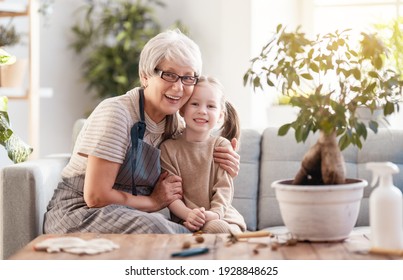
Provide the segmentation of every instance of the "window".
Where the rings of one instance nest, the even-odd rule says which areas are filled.
[[[252,37],[251,41],[252,57],[256,56],[259,52],[263,44],[268,41],[271,35],[268,31],[275,30],[276,25],[281,23],[289,27],[289,31],[293,30],[296,26],[301,25],[303,31],[313,36],[314,34],[331,32],[335,30],[353,29],[358,32],[363,31],[368,32],[373,29],[375,24],[380,23],[385,23],[399,16],[403,17],[403,0],[284,0],[280,1],[272,0],[252,0]],[[277,101],[276,89],[272,88],[268,88],[261,91],[258,89],[252,98],[253,109],[251,112],[251,119],[260,121],[269,120],[261,125],[278,126],[294,119],[295,111],[283,112],[286,109],[280,108],[270,107],[262,109],[261,104],[275,104]],[[391,121],[393,127],[402,120],[403,114],[400,114],[398,121]]]
[[[312,23],[314,34],[321,33],[338,29],[341,30],[348,28],[352,28],[358,31],[369,31],[375,23],[386,22],[403,14],[403,0],[313,0],[313,8]]]

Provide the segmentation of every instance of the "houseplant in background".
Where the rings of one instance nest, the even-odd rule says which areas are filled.
[[[301,162],[301,166],[294,179],[273,183],[285,225],[297,238],[317,241],[344,240],[351,231],[357,219],[360,202],[366,182],[346,178],[345,163],[341,151],[351,145],[361,148],[368,134],[368,128],[376,133],[378,129],[378,120],[374,118],[364,123],[357,115],[358,108],[367,108],[372,112],[380,107],[385,117],[399,109],[398,102],[401,97],[402,82],[395,71],[384,67],[384,56],[388,50],[374,34],[361,33],[355,36],[351,30],[337,31],[322,35],[318,35],[312,40],[298,27],[294,32],[289,32],[282,25],[278,25],[273,37],[262,49],[260,55],[251,60],[251,65],[244,76],[244,85],[251,84],[254,90],[268,86],[277,88],[280,93],[289,98],[289,103],[299,109],[295,121],[282,125],[277,132],[281,136],[287,134],[291,129],[295,129],[295,138],[297,142],[304,142],[311,132],[319,137],[317,141],[307,152]]]
[[[9,65],[15,63],[16,59],[16,57],[15,56],[8,53],[3,49],[0,46],[0,66]]]
[[[0,69],[0,86],[5,87],[21,87],[23,83],[25,75],[28,65],[28,59],[24,58],[18,58],[13,64],[3,65]],[[24,44],[23,38],[28,35],[27,33],[18,31],[14,22],[14,17],[9,17],[8,23],[0,24],[0,48],[8,49],[9,48],[20,44]],[[39,0],[39,5],[38,14],[43,18],[45,22],[48,22],[53,11],[52,9],[55,0]],[[23,13],[27,8],[28,3],[24,4],[20,3],[9,3],[17,6]]]
[[[377,32],[382,40],[389,49],[390,50],[390,54],[385,62],[395,68],[398,73],[400,73],[400,77],[403,78],[403,17],[397,17],[385,23],[378,23],[374,24],[375,31]]]
[[[34,150],[21,140],[19,136],[15,134],[11,127],[9,117],[7,112],[8,110],[8,99],[4,96],[0,96],[0,145],[4,146],[7,152],[10,159],[15,163],[26,161],[31,153]],[[0,47],[0,66],[5,65],[9,65],[15,62],[15,57],[9,54]]]
[[[20,87],[22,84],[28,61],[25,59],[16,59],[14,63],[0,66],[0,87]],[[0,48],[6,48],[11,47],[20,43],[24,34],[18,32],[15,27],[13,21],[11,17],[7,24],[0,24]]]
[[[0,27],[0,47],[11,46],[18,44],[21,40],[21,34],[17,32],[15,27],[13,24],[12,19],[14,18],[11,18],[7,24],[1,24]]]
[[[135,86],[139,84],[138,69],[138,64],[141,51],[146,42],[160,31],[160,27],[158,22],[154,16],[154,8],[163,6],[162,2],[154,0],[120,0],[116,1],[102,0],[94,0],[92,1],[87,1],[79,10],[81,17],[72,27],[73,39],[71,46],[77,54],[80,54],[83,70],[83,79],[87,84],[89,89],[94,91],[99,99],[123,94]]]

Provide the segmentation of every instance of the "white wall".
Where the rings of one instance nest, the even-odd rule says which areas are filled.
[[[166,7],[158,10],[159,19],[164,26],[170,26],[177,18],[189,27],[190,35],[199,45],[202,51],[204,64],[203,73],[215,76],[224,84],[228,98],[239,111],[243,127],[253,127],[258,128],[266,125],[267,101],[265,97],[260,94],[252,93],[249,88],[243,86],[243,76],[249,66],[249,60],[256,55],[263,42],[255,40],[272,31],[279,22],[294,24],[299,21],[297,14],[298,9],[297,0],[278,1],[274,0],[170,0],[166,2]],[[74,121],[83,116],[93,105],[92,95],[86,93],[85,85],[80,82],[80,62],[68,46],[71,38],[70,28],[74,22],[74,12],[85,0],[55,0],[54,11],[48,26],[41,25],[41,49],[40,82],[42,87],[53,87],[53,98],[41,98],[40,135],[39,155],[43,156],[48,154],[69,152],[71,148],[71,132]],[[10,101],[9,111],[13,127],[24,140],[28,140],[27,113],[28,106],[23,101]],[[3,149],[0,149],[0,167],[10,163]],[[14,49],[16,56],[23,52],[23,47],[19,47]],[[22,19],[19,28],[24,28],[25,24]]]
[[[203,55],[203,74],[214,76],[218,78],[224,86],[226,91],[227,99],[231,101],[237,109],[241,117],[243,126],[250,125],[251,100],[247,88],[243,87],[242,78],[247,69],[250,57],[251,1],[237,0],[172,0],[166,2],[168,3],[161,20],[167,25],[179,18],[190,29],[190,35],[200,47]]]

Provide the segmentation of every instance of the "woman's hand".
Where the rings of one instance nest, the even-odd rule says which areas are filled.
[[[236,152],[238,143],[238,141],[234,138],[231,142],[231,147],[216,147],[213,155],[215,160],[215,162],[219,163],[221,167],[229,173],[231,177],[235,178],[238,174],[240,169],[240,157],[238,153]]]
[[[153,201],[155,201],[156,207],[159,208],[155,211],[157,211],[167,206],[174,201],[178,199],[182,199],[182,193],[183,195],[182,186],[182,180],[180,176],[174,175],[168,175],[168,171],[161,174],[159,179],[151,195],[150,196]]]
[[[202,208],[196,208],[191,210],[188,214],[185,223],[184,221],[184,226],[191,231],[195,231],[200,230],[200,229],[205,223],[205,211],[204,207],[200,207]]]

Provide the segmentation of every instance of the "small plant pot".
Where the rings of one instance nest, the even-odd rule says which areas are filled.
[[[315,185],[308,186],[296,185],[292,185],[292,180],[280,180],[272,183],[272,187],[275,188],[276,196],[279,203],[281,215],[285,225],[291,234],[299,240],[320,242],[331,241],[342,241],[348,237],[356,224],[364,189],[368,184],[366,180],[348,179],[346,184],[332,185]]]
[[[26,59],[16,59],[18,60],[14,63],[10,65],[4,65],[0,67],[0,86],[2,87],[15,88],[19,88],[23,86],[23,84],[28,65],[28,60]]]

